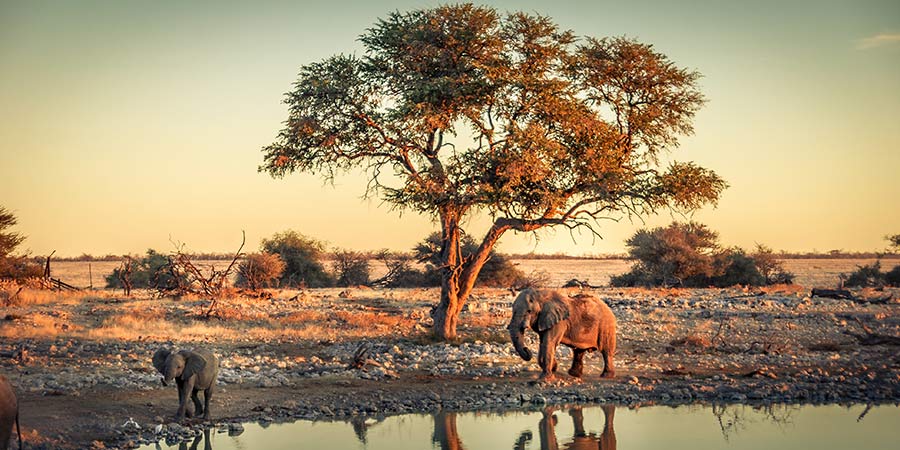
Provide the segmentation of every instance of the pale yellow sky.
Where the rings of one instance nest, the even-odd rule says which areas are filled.
[[[340,177],[333,188],[312,175],[298,174],[277,181],[257,172],[261,147],[271,142],[287,115],[281,101],[301,66],[340,52],[361,52],[356,37],[387,11],[433,5],[438,2],[268,2],[253,5],[164,2],[149,4],[126,2],[1,2],[0,7],[0,203],[18,216],[17,230],[29,236],[22,248],[40,254],[73,255],[171,250],[170,237],[197,251],[229,251],[239,243],[242,228],[247,231],[249,248],[273,233],[290,228],[342,247],[408,249],[435,227],[428,218],[392,211],[376,199],[361,200],[366,180],[358,173]],[[544,13],[583,36],[627,35],[652,44],[680,65],[696,69],[704,75],[701,86],[710,103],[696,117],[695,131],[672,156],[679,160],[693,160],[720,173],[730,184],[717,209],[701,210],[692,217],[719,231],[724,244],[749,247],[757,242],[788,250],[883,250],[883,235],[900,233],[900,6],[896,1],[841,2],[687,2],[532,2],[487,2],[503,10],[519,9]],[[542,233],[540,237],[505,235],[500,249],[513,252],[621,253],[624,240],[644,223],[624,220],[602,224],[602,242],[584,234],[574,243],[566,230]],[[468,231],[482,234],[487,222],[475,218]],[[647,225],[666,224],[672,215],[648,219]]]

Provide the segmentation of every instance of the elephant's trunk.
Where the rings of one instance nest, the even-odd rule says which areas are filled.
[[[532,353],[526,346],[524,336],[525,327],[513,321],[508,328],[512,342],[518,355],[525,361],[530,361],[532,357]]]

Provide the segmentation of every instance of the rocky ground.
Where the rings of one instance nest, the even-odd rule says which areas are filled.
[[[241,421],[277,422],[298,419],[348,420],[404,413],[449,410],[514,409],[561,403],[671,404],[690,403],[880,403],[900,401],[900,358],[897,345],[862,345],[860,339],[876,334],[900,337],[900,302],[878,304],[810,297],[807,288],[782,285],[761,291],[740,289],[681,290],[601,289],[591,290],[609,303],[619,320],[618,376],[612,380],[598,378],[603,366],[599,355],[588,355],[585,379],[574,380],[563,373],[558,382],[537,384],[538,366],[515,357],[505,331],[514,294],[500,289],[480,289],[462,316],[461,342],[446,344],[429,340],[429,310],[437,296],[435,289],[278,291],[272,299],[229,299],[220,301],[212,318],[202,318],[209,301],[138,298],[124,299],[111,292],[71,295],[55,300],[39,296],[31,303],[1,311],[6,320],[0,321],[0,369],[15,385],[21,396],[21,420],[30,448],[129,448],[146,443],[186,439],[209,427],[239,434]],[[161,345],[176,347],[208,346],[222,358],[218,390],[211,405],[213,420],[170,423],[178,401],[174,387],[163,388],[149,358]],[[858,292],[860,299],[900,298],[900,291]],[[369,357],[362,368],[348,368],[361,344]],[[561,369],[566,368],[572,352],[560,348]],[[536,349],[536,335],[530,334],[532,349]]]

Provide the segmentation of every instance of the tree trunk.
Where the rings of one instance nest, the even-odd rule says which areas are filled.
[[[458,316],[462,305],[459,293],[459,278],[463,261],[460,252],[460,244],[459,215],[458,211],[448,208],[441,212],[442,235],[441,264],[441,298],[433,316],[434,322],[433,331],[435,338],[446,341],[457,339]]]
[[[460,240],[459,219],[461,214],[454,210],[446,210],[441,213],[442,231],[442,250],[441,254],[442,272],[441,300],[434,312],[434,322],[433,333],[436,338],[442,340],[454,340],[458,338],[457,327],[461,310],[471,293],[478,275],[499,238],[510,226],[495,224],[488,232],[475,254],[464,258],[460,251]]]

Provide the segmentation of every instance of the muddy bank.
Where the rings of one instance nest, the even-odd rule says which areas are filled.
[[[300,302],[295,293],[283,292],[271,300],[238,300],[242,315],[203,322],[195,317],[204,300],[184,301],[115,298],[114,294],[61,303],[33,304],[9,311],[0,328],[0,370],[10,378],[22,395],[22,422],[31,448],[133,447],[142,443],[191,437],[201,426],[228,430],[228,424],[244,421],[276,422],[298,419],[339,420],[441,410],[519,409],[566,403],[679,404],[698,402],[731,403],[877,403],[900,401],[900,362],[896,346],[864,346],[852,335],[862,333],[859,322],[879,333],[900,336],[900,305],[893,303],[874,305],[809,297],[805,289],[784,287],[763,292],[736,290],[595,290],[610,304],[620,321],[617,379],[599,379],[603,364],[597,354],[586,357],[586,377],[578,382],[563,373],[558,383],[534,384],[539,368],[516,357],[504,335],[512,294],[502,290],[481,290],[462,318],[466,341],[448,345],[427,340],[432,290],[353,290],[343,298],[331,290],[305,292]],[[153,352],[163,344],[178,347],[206,346],[222,357],[219,385],[211,406],[213,420],[205,424],[193,421],[172,427],[171,422],[178,399],[174,388],[163,388],[149,361]],[[138,324],[112,337],[109,331],[125,313],[172,327],[156,335]],[[348,367],[358,346],[366,343],[371,361],[361,370]],[[179,340],[177,330],[192,327],[198,333]],[[566,369],[571,353],[560,348],[561,369]],[[536,348],[536,336],[529,334],[531,348]]]

